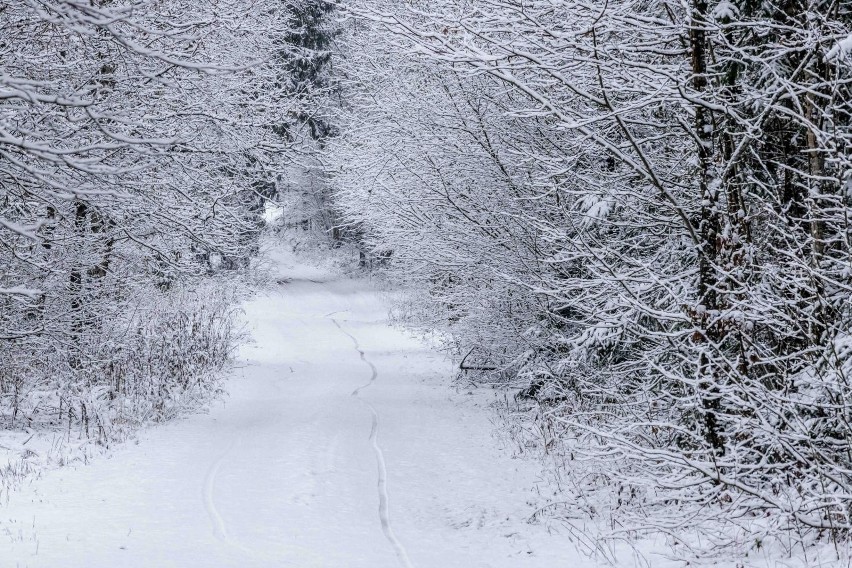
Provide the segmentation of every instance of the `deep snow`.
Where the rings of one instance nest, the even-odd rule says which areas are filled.
[[[245,318],[255,340],[241,349],[233,376],[225,385],[228,396],[210,412],[147,431],[137,444],[119,448],[111,458],[54,470],[11,495],[9,505],[0,511],[0,566],[59,567],[325,567],[377,568],[576,567],[593,563],[575,551],[566,535],[551,535],[546,527],[525,523],[535,497],[537,464],[512,459],[491,434],[490,413],[479,398],[450,388],[451,364],[418,341],[386,324],[387,304],[367,280],[337,279],[327,272],[303,266],[286,249],[277,252],[278,289],[246,303]]]

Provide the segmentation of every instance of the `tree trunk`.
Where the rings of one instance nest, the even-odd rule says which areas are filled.
[[[697,141],[698,173],[698,187],[701,200],[700,241],[699,245],[698,306],[695,319],[701,332],[697,338],[704,346],[699,357],[699,395],[702,407],[704,434],[707,443],[719,454],[724,454],[724,444],[719,431],[717,415],[720,409],[719,380],[718,368],[708,351],[721,340],[718,326],[713,323],[719,314],[719,281],[717,269],[721,235],[721,210],[719,202],[719,185],[714,178],[713,150],[714,146],[713,134],[714,129],[712,112],[699,102],[695,106],[694,128]],[[699,97],[708,90],[706,25],[707,3],[703,0],[694,0],[689,32],[692,70],[692,86]]]

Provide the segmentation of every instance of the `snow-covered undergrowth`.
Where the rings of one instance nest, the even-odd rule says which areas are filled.
[[[675,488],[663,485],[660,480],[650,479],[640,464],[626,460],[620,455],[605,455],[602,444],[596,448],[565,420],[564,409],[552,403],[529,399],[497,386],[500,395],[494,399],[495,431],[517,457],[541,463],[543,503],[530,513],[529,521],[549,523],[562,527],[591,557],[620,567],[626,549],[635,551],[638,565],[715,566],[730,568],[852,567],[852,554],[846,541],[834,539],[827,532],[819,533],[792,526],[780,527],[776,518],[764,511],[753,511],[732,492],[719,503],[708,497],[701,506],[687,498],[679,501],[672,498],[673,489],[700,494],[702,487],[691,487],[689,477],[682,478],[683,487]]]
[[[36,340],[26,345],[0,344],[4,351],[0,358],[0,496],[14,489],[17,484],[45,469],[88,459],[107,450],[113,443],[127,440],[142,425],[171,419],[185,412],[201,409],[218,391],[218,379],[240,337],[235,321],[238,300],[244,295],[244,287],[233,279],[217,278],[160,290],[137,291],[131,310],[81,330],[78,348],[65,351],[43,349]]]

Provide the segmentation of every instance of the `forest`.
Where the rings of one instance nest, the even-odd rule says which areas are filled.
[[[848,551],[852,517],[852,5],[840,0],[258,0],[11,0],[0,9],[0,429],[61,428],[108,442],[135,425],[163,420],[205,398],[241,340],[237,314],[267,229],[261,215],[270,204],[282,206],[285,221],[320,233],[331,247],[354,247],[365,270],[409,291],[392,306],[395,324],[431,338],[455,363],[457,385],[500,392],[492,408],[498,430],[537,464],[558,492],[536,517],[595,520],[594,539],[605,543],[659,535],[684,543],[683,558],[709,558],[730,546],[744,556],[774,542],[803,554],[818,544]]]

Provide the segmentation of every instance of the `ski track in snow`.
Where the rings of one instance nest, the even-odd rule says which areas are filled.
[[[383,452],[378,442],[379,416],[374,406],[360,396],[360,392],[374,383],[378,376],[378,371],[374,364],[366,358],[364,351],[360,347],[357,338],[345,330],[336,319],[330,318],[340,331],[352,340],[355,350],[359,353],[360,359],[371,368],[371,376],[369,382],[355,389],[352,394],[370,410],[372,418],[372,424],[369,438],[376,458],[378,474],[379,515],[384,535],[394,548],[398,557],[405,568],[414,568],[408,556],[406,549],[395,535],[390,522],[389,507],[389,497],[387,479],[387,467]]]
[[[225,522],[218,510],[215,503],[214,493],[216,480],[222,464],[238,443],[235,438],[229,445],[225,451],[212,463],[207,472],[203,486],[202,494],[206,510],[213,526],[214,535],[220,540],[230,543],[230,539]]]
[[[216,506],[214,495],[217,477],[222,465],[235,448],[239,446],[241,442],[241,438],[237,438],[232,441],[224,452],[211,464],[206,475],[203,487],[203,498],[205,507],[213,527],[214,536],[221,541],[251,556],[255,556],[256,552],[233,540],[228,532],[226,522]]]

